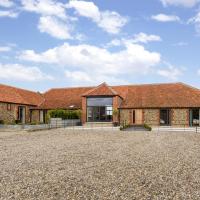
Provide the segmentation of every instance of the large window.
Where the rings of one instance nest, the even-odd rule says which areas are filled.
[[[161,125],[165,126],[166,124],[166,126],[169,125],[170,125],[170,110],[168,109],[161,109],[160,112],[160,125]]]
[[[107,122],[112,121],[113,109],[113,102],[112,98],[108,97],[104,98],[100,98],[101,97],[97,98],[87,98],[87,121],[92,122],[99,122],[103,121]]]

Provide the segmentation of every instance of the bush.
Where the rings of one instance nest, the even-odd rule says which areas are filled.
[[[5,124],[4,120],[0,120],[0,124],[2,125]]]
[[[127,123],[126,119],[125,122],[124,120],[121,126],[120,125],[120,130],[125,130],[125,129],[130,127],[132,126],[128,123]]]
[[[37,123],[35,122],[31,122],[30,125],[37,125]]]
[[[49,111],[49,114],[50,118],[61,118],[65,120],[68,119],[80,119],[81,117],[81,110],[63,110],[57,109],[59,110],[53,110]]]
[[[152,131],[152,129],[148,124],[144,124],[144,128],[148,130],[148,131]]]
[[[19,120],[15,120],[15,124],[21,124],[21,121]]]
[[[117,122],[113,122],[113,126],[115,127],[119,126],[119,123]]]

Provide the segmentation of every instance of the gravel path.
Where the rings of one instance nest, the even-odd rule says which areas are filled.
[[[0,200],[15,199],[25,200],[34,199],[42,200],[49,199],[59,200],[86,199],[112,200],[129,199],[187,199],[200,199],[200,134],[188,133],[164,133],[160,134],[150,133],[134,133],[113,131],[80,131],[53,130],[31,133],[22,132],[10,133],[0,133]]]

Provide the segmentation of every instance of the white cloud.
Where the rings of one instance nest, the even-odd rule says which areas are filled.
[[[35,67],[27,67],[23,65],[17,64],[1,64],[0,62],[0,78],[3,79],[11,80],[26,81],[34,81],[47,80],[51,80],[54,79],[50,76],[43,73],[39,68]]]
[[[178,16],[174,15],[168,15],[164,14],[160,13],[162,14],[154,15],[151,17],[154,21],[155,20],[161,22],[176,22],[180,21],[180,18]]]
[[[87,73],[80,71],[70,71],[66,70],[65,73],[65,77],[69,79],[71,79],[75,82],[91,82],[92,84],[93,80],[92,82],[92,77],[90,77]]]
[[[197,73],[200,77],[200,68],[197,72]]]
[[[141,33],[136,34],[132,37],[134,38],[128,38],[116,39],[110,40],[112,41],[108,43],[104,46],[108,48],[111,47],[122,46],[126,46],[126,44],[132,44],[130,43],[134,44],[143,43],[145,44],[151,42],[157,42],[162,41],[162,40],[160,36],[151,34],[149,35],[145,33],[141,32]]]
[[[64,4],[58,2],[53,0],[21,0],[22,5],[24,10],[31,12],[34,12],[40,14],[44,16],[55,16],[62,19],[66,19],[67,17]]]
[[[19,59],[40,63],[45,63],[52,64],[63,67],[67,70],[66,76],[73,78],[76,74],[78,79],[82,74],[85,80],[89,80],[91,79],[94,83],[99,77],[104,79],[101,80],[109,80],[109,79],[113,81],[118,80],[122,80],[121,76],[130,76],[130,74],[145,74],[160,62],[161,57],[159,53],[147,51],[143,46],[137,44],[127,43],[123,50],[115,52],[111,52],[104,48],[102,48],[91,45],[84,44],[80,45],[71,45],[67,43],[62,45],[46,51],[41,53],[37,53],[31,50],[23,51],[19,57]]]
[[[147,35],[146,33],[142,33],[142,32],[140,33],[135,35],[133,41],[133,42],[138,43],[146,43],[156,41],[160,41],[162,40],[160,36],[156,35]]]
[[[55,17],[51,16],[42,16],[44,17],[40,17],[40,22],[39,20],[38,29],[41,31],[39,32],[47,33],[53,37],[60,39],[71,39],[72,37],[70,33],[71,31],[69,25],[66,24],[66,22],[59,20]]]
[[[101,14],[98,7],[92,2],[84,1],[71,0],[71,2],[70,0],[68,5],[67,3],[67,8],[74,8],[79,15],[82,16],[93,19],[93,20],[97,22],[98,21],[100,20],[101,16]]]
[[[19,13],[18,13],[14,11],[8,10],[4,10],[2,11],[1,9],[0,14],[0,18],[3,17],[16,18],[17,18]]]
[[[0,6],[3,7],[9,8],[10,7],[14,6],[14,2],[13,2],[9,0],[0,0]]]
[[[12,50],[13,49],[9,46],[0,46],[0,52],[8,52]]]
[[[161,2],[162,2],[164,6],[171,5],[177,6],[192,7],[196,5],[199,1],[200,0],[161,0]]]
[[[128,22],[128,19],[127,18],[122,16],[116,12],[112,11],[100,11],[98,7],[92,2],[73,0],[72,0],[67,4],[67,8],[74,8],[76,11],[78,15],[83,16],[89,18],[93,21],[101,28],[105,31],[112,34],[116,34],[120,32],[122,27]]]
[[[109,47],[107,48],[112,47],[122,46],[124,44],[123,39],[114,39],[112,40],[108,43],[105,45],[104,45],[106,48]]]
[[[54,0],[21,0],[22,2],[23,8],[25,11],[32,12],[36,13],[40,15],[39,23],[38,24],[38,28],[42,33],[46,33],[55,38],[60,39],[72,39],[72,32],[73,26],[70,22],[76,20],[75,18],[71,17],[69,17],[66,13],[66,9],[65,4],[59,2]]]
[[[157,73],[157,74],[166,78],[170,80],[176,81],[182,74],[183,76],[183,70],[180,69],[173,66],[169,64],[167,64],[167,69],[166,67],[163,69],[158,70]]]
[[[196,16],[188,20],[189,25],[190,24],[194,24],[196,29],[197,33],[200,34],[200,12],[198,12]]]
[[[106,12],[102,12],[101,15],[102,16],[100,21],[98,22],[98,26],[102,28],[105,31],[112,34],[116,34],[120,32],[122,27],[126,24],[128,20],[126,19],[128,18],[123,17],[116,12],[104,11]]]

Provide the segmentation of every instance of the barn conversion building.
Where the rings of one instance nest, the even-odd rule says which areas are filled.
[[[81,109],[81,120],[83,124],[88,123],[107,123],[116,122],[121,123],[125,122],[131,125],[138,125],[147,124],[153,126],[200,126],[200,90],[192,87],[183,83],[155,84],[132,85],[114,86],[110,86],[103,82],[100,86],[92,87],[56,88],[48,91],[42,94],[40,93],[4,85],[0,85],[0,120],[8,123],[12,123],[16,121],[23,123],[39,122],[44,123],[46,122],[46,117],[49,110],[57,109],[74,110]]]

